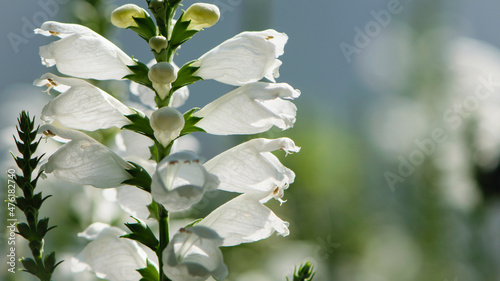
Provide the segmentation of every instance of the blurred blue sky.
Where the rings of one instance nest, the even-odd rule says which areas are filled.
[[[372,93],[361,84],[354,68],[355,64],[347,62],[339,47],[342,42],[352,43],[355,35],[354,27],[364,28],[367,23],[373,20],[372,11],[377,12],[384,9],[394,0],[360,1],[340,0],[318,0],[314,1],[282,0],[267,1],[255,0],[208,0],[219,5],[223,11],[223,20],[215,26],[199,34],[190,43],[185,45],[176,61],[180,64],[198,57],[205,51],[239,32],[248,28],[266,26],[287,33],[290,38],[285,50],[280,81],[289,83],[304,92],[298,104],[317,105],[321,109],[327,109],[331,117],[343,123],[355,122],[367,101],[371,101]],[[3,102],[21,98],[12,94],[19,84],[31,85],[32,81],[44,73],[52,70],[41,65],[37,48],[53,40],[40,36],[25,34],[51,13],[43,9],[43,3],[63,3],[58,5],[59,11],[48,16],[51,20],[65,21],[64,9],[68,0],[19,0],[8,2],[8,8],[1,9],[0,24],[2,58],[0,82],[0,92]],[[500,2],[493,0],[477,0],[475,1],[447,1],[443,10],[447,11],[447,19],[459,34],[473,37],[500,46],[500,34],[498,12],[500,8]],[[116,30],[116,35],[121,47],[129,54],[147,62],[152,58],[143,41],[130,31],[124,30]],[[414,11],[415,6],[423,1],[400,0],[402,12],[393,16],[392,21],[405,21]],[[203,101],[208,102],[227,89],[215,84],[207,83],[213,93],[202,96]],[[0,113],[2,118],[1,127],[13,121],[15,117]],[[251,17],[244,17],[244,11],[250,9],[252,4],[259,6]],[[16,106],[39,100],[35,98],[21,102]],[[14,37],[21,41],[16,46],[11,43]],[[117,6],[129,1],[111,1]],[[141,6],[145,7],[145,1],[138,1]],[[186,6],[195,1],[184,1]],[[44,94],[33,88],[40,95]],[[262,7],[266,2],[268,7]]]

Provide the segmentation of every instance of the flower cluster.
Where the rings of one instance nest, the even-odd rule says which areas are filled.
[[[40,48],[42,63],[49,67],[54,66],[69,78],[47,73],[33,83],[59,93],[43,108],[41,119],[46,123],[39,129],[44,135],[65,142],[42,167],[45,172],[67,182],[103,188],[117,188],[120,205],[138,219],[136,223],[126,224],[131,233],[100,223],[95,223],[82,233],[82,237],[92,240],[76,259],[76,269],[90,269],[100,277],[110,280],[138,280],[145,276],[158,276],[157,280],[205,280],[211,276],[217,280],[224,280],[228,273],[219,248],[261,240],[276,232],[284,236],[289,235],[288,225],[263,204],[274,197],[281,202],[285,191],[295,178],[294,172],[282,165],[272,151],[299,152],[298,148],[290,138],[269,139],[259,138],[242,143],[203,163],[193,151],[174,149],[181,137],[198,131],[216,135],[255,134],[267,131],[274,126],[284,130],[294,126],[297,109],[291,101],[301,93],[285,83],[275,83],[288,36],[273,30],[240,33],[180,68],[172,61],[179,47],[200,31],[216,23],[221,13],[214,4],[195,3],[176,19],[172,19],[181,0],[147,2],[157,24],[147,11],[133,4],[123,5],[112,12],[111,21],[117,27],[131,29],[146,41],[156,60],[147,65],[132,58],[107,39],[84,26],[50,21],[43,24],[35,33],[60,39]],[[222,190],[240,194],[197,222],[179,229],[169,229],[169,214],[187,210],[200,201],[205,191]],[[177,109],[189,96],[188,85],[209,79],[237,87],[203,107],[182,113]],[[138,159],[110,149],[82,131],[93,131],[114,127],[121,129],[120,136],[127,152],[140,146],[149,147],[150,158]],[[138,96],[143,104],[132,108],[84,79],[111,80],[129,79],[132,93]],[[152,218],[157,220],[160,234],[156,236],[146,224]],[[148,257],[139,244],[150,248],[158,257]],[[150,261],[157,259],[158,265]]]

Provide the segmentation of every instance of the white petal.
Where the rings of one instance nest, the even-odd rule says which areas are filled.
[[[210,103],[193,115],[204,118],[195,125],[212,134],[220,135],[241,134],[254,134],[266,131],[275,126],[283,130],[290,128],[295,122],[296,110],[296,106],[289,100],[297,98],[300,94],[299,90],[294,90],[291,86],[285,83],[275,84],[258,82],[245,85],[234,90]]]
[[[215,175],[219,178],[220,182],[218,189],[234,192],[262,194],[262,199],[271,196],[277,198],[281,198],[284,189],[288,188],[289,184],[294,183],[295,175],[291,170],[282,165],[278,159],[270,152],[276,150],[283,150],[287,152],[297,152],[301,149],[296,146],[292,140],[287,138],[273,139],[275,140],[263,139],[254,139],[241,144],[226,151],[218,155],[204,164],[205,168],[211,173]]]
[[[209,227],[217,232],[224,240],[222,246],[234,246],[239,244],[252,242],[267,238],[276,231],[279,235],[286,236],[289,234],[288,223],[283,221],[278,217],[268,208],[258,201],[258,198],[247,195],[240,195],[221,206],[215,210],[197,224]]]
[[[96,273],[99,278],[103,278],[112,281],[134,281],[139,280],[142,276],[135,270],[146,267],[146,262],[147,254],[134,241],[119,237],[125,234],[121,229],[100,223],[97,223],[90,226],[79,236],[93,240],[84,249],[75,259],[73,270],[78,271],[88,269]]]
[[[42,167],[46,173],[53,173],[58,178],[63,181],[78,184],[86,184],[101,188],[110,188],[120,186],[123,181],[131,178],[126,170],[132,166],[106,147],[83,133],[74,130],[58,128],[52,125],[45,125],[40,128],[41,133],[49,131],[53,134],[58,135],[64,138],[71,139],[71,141],[65,144],[49,157],[48,161]]]
[[[36,85],[45,84],[49,85],[66,86],[67,88],[64,92],[52,100],[43,108],[41,119],[46,122],[50,122],[57,121],[66,127],[75,129],[91,131],[113,127],[119,128],[131,122],[123,115],[129,115],[135,112],[107,93],[85,81],[74,78],[62,78],[48,72],[35,82]]]
[[[183,229],[176,233],[168,245],[163,254],[164,262],[164,272],[169,278],[175,281],[203,281],[212,276],[217,280],[224,280],[228,273],[227,268],[223,262],[221,252],[219,248],[221,244],[222,240],[213,230],[204,226],[195,226]]]
[[[213,175],[207,172],[205,168],[199,162],[199,158],[193,153],[189,151],[182,151],[170,155],[164,159],[158,164],[156,173],[152,177],[151,193],[155,201],[163,204],[168,211],[175,212],[183,211],[188,209],[194,204],[200,201],[205,191],[217,189],[218,179]]]
[[[154,143],[150,138],[141,134],[127,130],[123,130],[115,136],[115,140],[117,144],[117,147],[127,155],[133,157],[141,159],[150,159],[151,153],[149,147],[153,145]],[[137,163],[141,165],[143,163]],[[135,160],[130,161],[136,161]]]
[[[84,26],[73,24],[68,24],[50,21],[43,23],[40,29],[35,30],[35,33],[46,35],[55,35],[62,38],[45,46],[40,47],[40,55],[42,59],[42,63],[49,67],[55,65],[61,73],[81,78],[89,78],[101,80],[112,79],[120,80],[125,76],[132,73],[127,66],[136,64],[133,60],[115,45],[100,35]]]
[[[274,78],[279,77],[278,69],[281,64],[276,58],[282,55],[284,51],[284,47],[288,39],[287,35],[270,29],[258,32],[243,32],[228,40],[201,56],[195,65],[201,67],[195,74],[205,79],[213,79],[226,84],[235,85],[241,85],[261,80],[264,77],[274,82]]]
[[[146,207],[152,203],[152,198],[151,194],[134,186],[122,186],[117,188],[116,198],[121,208],[134,217],[145,221],[149,219],[150,214],[149,209]]]

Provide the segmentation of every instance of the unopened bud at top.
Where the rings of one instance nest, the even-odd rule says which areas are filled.
[[[173,140],[178,137],[185,124],[184,116],[177,110],[171,107],[162,107],[156,111],[152,114],[150,120],[150,124],[154,131],[154,134],[157,139],[162,145],[166,146]]]
[[[195,3],[188,8],[185,12],[182,18],[182,21],[186,21],[191,20],[191,22],[188,29],[193,30],[200,30],[204,28],[210,27],[217,23],[220,17],[220,10],[216,5],[204,3]]]
[[[145,18],[147,14],[145,10],[138,6],[134,4],[126,4],[119,7],[114,10],[111,15],[111,21],[114,26],[121,28],[127,28],[133,26],[138,27],[137,23],[135,22],[134,18]]]
[[[151,37],[149,41],[149,45],[153,51],[154,50],[156,53],[160,53],[160,52],[168,47],[168,40],[163,36],[153,36],[155,37]]]

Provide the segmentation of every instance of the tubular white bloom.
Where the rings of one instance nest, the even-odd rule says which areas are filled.
[[[45,122],[49,123],[57,121],[66,127],[75,129],[91,131],[113,127],[119,128],[131,122],[123,115],[133,114],[135,112],[107,93],[89,83],[80,79],[59,77],[50,73],[44,74],[40,79],[35,80],[34,85],[39,86],[47,86],[47,88],[64,89],[61,94],[52,100],[43,108],[41,118]]]
[[[260,138],[251,140],[234,147],[216,156],[204,164],[207,171],[215,175],[219,178],[220,182],[218,189],[232,192],[247,193],[252,193],[260,197],[262,201],[266,201],[273,197],[279,200],[282,198],[284,191],[295,180],[295,173],[281,164],[277,157],[272,154],[271,151],[278,150],[283,150],[288,153],[293,152],[297,152],[301,149],[296,146],[292,140],[288,138],[273,139],[273,140]]]
[[[216,24],[220,17],[220,12],[219,8],[215,5],[206,3],[195,3],[188,8],[185,12],[181,20],[182,21],[186,21],[190,20],[191,21],[187,29],[190,30],[200,30],[204,28],[210,27]]]
[[[172,239],[163,253],[164,264],[163,269],[167,277],[175,281],[203,281],[212,276],[216,280],[220,281],[226,278],[228,274],[228,270],[223,261],[222,254],[219,248],[222,242],[222,238],[214,231],[207,227],[203,226],[192,226],[194,227],[184,228],[179,230]]]
[[[150,120],[150,124],[154,131],[154,134],[156,138],[163,146],[167,146],[171,141],[177,138],[185,125],[185,121],[183,115],[177,110],[173,108],[169,107],[163,107],[152,113]]]
[[[245,134],[254,134],[266,131],[275,126],[283,130],[287,129],[293,126],[295,122],[297,109],[295,105],[286,99],[292,100],[300,96],[300,91],[294,89],[289,85],[285,83],[278,83],[280,84],[256,82],[242,86],[234,90],[210,103],[200,110],[194,113],[195,116],[204,117],[195,125],[202,128],[208,133],[218,135]]]
[[[164,205],[168,211],[177,212],[187,210],[194,204],[200,201],[205,191],[216,189],[219,182],[217,177],[207,172],[201,163],[197,155],[189,151],[183,151],[169,155],[158,164],[156,172],[153,176],[151,187],[151,194],[156,201]]]
[[[229,201],[215,210],[196,225],[209,227],[217,232],[224,240],[221,246],[234,246],[243,243],[248,243],[267,238],[276,231],[279,235],[286,236],[289,234],[288,223],[283,221],[278,217],[268,208],[257,200],[259,199],[247,194],[243,194]]]
[[[74,24],[68,24],[51,21],[42,24],[41,28],[35,29],[35,33],[47,36],[53,35],[62,38],[45,46],[40,47],[40,55],[42,59],[42,63],[48,67],[56,65],[58,70],[64,74],[81,78],[88,78],[100,80],[113,79],[120,80],[125,76],[132,73],[127,66],[136,64],[133,60],[115,45],[100,35],[85,26]]]
[[[264,77],[274,82],[274,78],[279,77],[278,69],[282,62],[276,58],[284,54],[284,47],[288,39],[286,34],[269,29],[264,31],[256,32],[243,32],[228,40],[201,56],[193,66],[199,66],[200,68],[195,74],[205,79],[213,79],[226,84],[238,86],[253,82],[259,81]]]
[[[126,170],[133,167],[105,146],[81,132],[69,129],[59,128],[52,125],[45,125],[39,128],[45,135],[54,136],[58,136],[62,138],[72,140],[65,144],[49,157],[48,162],[41,167],[46,173],[53,173],[58,178],[63,181],[78,184],[82,184],[91,185],[98,188],[110,188],[120,186],[122,182],[130,178],[130,176]]]
[[[135,281],[141,279],[141,275],[135,270],[146,267],[147,254],[139,247],[135,241],[119,237],[125,234],[124,230],[101,223],[94,223],[87,228],[83,233],[79,233],[78,236],[92,241],[83,249],[83,251],[72,260],[73,265],[72,269],[77,272],[85,270],[90,270],[96,273],[97,277],[112,281]]]
[[[150,48],[156,52],[156,53],[160,53],[161,51],[166,49],[168,46],[168,41],[165,37],[160,35],[161,36],[155,36],[150,38],[148,43],[149,43]]]
[[[155,90],[156,90],[158,94],[161,99],[165,99],[167,96],[171,88],[171,83],[177,79],[177,71],[175,67],[171,64],[167,62],[160,62],[155,64],[149,69],[148,73],[148,77],[151,81]]]
[[[142,103],[151,107],[152,108],[156,108],[155,95],[154,91],[147,87],[137,83],[131,82],[130,86],[130,90],[132,94],[138,96]],[[177,108],[181,106],[185,103],[189,96],[189,91],[187,85],[174,92],[171,97],[169,106]],[[154,59],[147,64],[148,68],[152,66],[157,62]],[[172,63],[176,73],[178,72],[179,68],[175,63]]]
[[[126,4],[119,7],[112,11],[111,16],[111,23],[117,27],[122,28],[127,28],[131,26],[139,27],[133,18],[145,18],[147,13],[144,9],[134,4]]]

